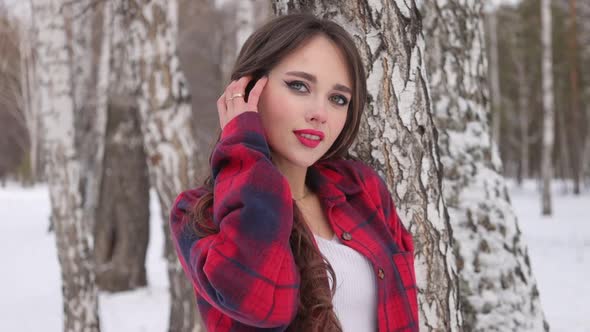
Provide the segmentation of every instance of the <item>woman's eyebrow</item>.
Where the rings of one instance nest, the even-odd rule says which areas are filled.
[[[307,80],[313,83],[317,83],[317,77],[312,74],[306,72],[298,71],[292,71],[285,73],[288,75],[299,77]],[[352,90],[348,87],[344,85],[340,84],[335,84],[333,88],[334,89],[343,92],[352,94]]]

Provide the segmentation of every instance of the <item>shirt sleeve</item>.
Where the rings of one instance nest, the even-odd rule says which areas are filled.
[[[171,234],[182,266],[197,293],[209,304],[231,318],[254,327],[274,327],[287,326],[296,315],[298,306],[300,278],[289,243],[293,220],[293,209],[290,189],[287,181],[270,161],[270,153],[257,112],[245,112],[230,121],[223,130],[222,135],[212,154],[211,165],[214,182],[213,222],[219,227],[219,233],[200,238],[194,233],[192,220],[187,216],[203,192],[196,189],[183,192],[176,199],[170,215]]]

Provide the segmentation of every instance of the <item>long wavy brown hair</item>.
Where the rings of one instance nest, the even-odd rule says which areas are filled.
[[[366,98],[366,79],[362,60],[351,36],[339,25],[331,21],[315,17],[309,14],[290,14],[273,19],[257,30],[246,40],[238,56],[231,75],[231,81],[250,74],[253,78],[246,88],[246,95],[250,92],[255,82],[278,64],[284,57],[303,45],[314,36],[321,34],[335,43],[346,58],[348,70],[353,82],[353,91],[344,128],[332,146],[320,160],[350,158],[348,150],[357,135]],[[289,326],[288,331],[334,332],[343,330],[333,310],[332,300],[336,285],[336,276],[333,269],[314,244],[313,234],[306,224],[304,218],[297,206],[293,201],[293,226],[290,238],[290,245],[301,277],[299,305],[297,315]],[[192,212],[195,231],[202,237],[220,232],[212,223],[211,209],[214,199],[213,191],[214,183],[210,174],[204,182],[203,187],[208,192],[200,198]],[[332,289],[328,282],[328,273],[332,281]]]

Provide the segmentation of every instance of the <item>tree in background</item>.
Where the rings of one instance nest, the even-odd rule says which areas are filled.
[[[542,0],[541,7],[542,26],[541,27],[543,55],[542,61],[543,81],[543,136],[542,159],[541,171],[542,177],[542,215],[552,215],[551,184],[553,176],[553,165],[552,161],[554,140],[554,104],[553,75],[552,38],[551,3],[549,0]]]
[[[540,129],[544,127],[542,75],[542,43],[540,30],[541,24],[541,2],[534,0],[522,0],[515,6],[500,6],[495,12],[498,19],[498,49],[500,55],[498,69],[501,86],[500,101],[502,118],[501,131],[502,143],[499,147],[507,176],[519,178],[524,177],[514,170],[528,170],[529,177],[541,179],[542,175],[543,145],[541,138],[544,134]],[[552,72],[554,84],[554,147],[551,157],[553,161],[554,178],[568,180],[566,187],[575,193],[578,180],[576,173],[584,173],[584,159],[590,160],[586,155],[585,141],[590,141],[585,134],[590,126],[583,113],[590,103],[590,86],[590,74],[580,68],[590,65],[587,43],[581,42],[589,38],[590,31],[583,22],[590,20],[590,15],[587,2],[576,2],[575,15],[571,11],[570,0],[552,1]],[[575,80],[579,86],[579,97],[575,98],[575,91],[572,87]],[[573,17],[576,17],[576,38],[572,38]],[[577,67],[570,59],[578,59]],[[519,118],[510,114],[526,115]],[[578,108],[573,104],[579,99]],[[527,117],[529,121],[520,121]]]
[[[487,49],[490,62],[488,69],[490,80],[490,87],[491,97],[490,102],[492,110],[491,122],[492,132],[492,138],[497,146],[502,145],[502,139],[500,130],[502,113],[501,100],[502,100],[500,86],[498,58],[497,14],[496,10],[489,9],[486,16],[488,25],[487,28],[487,34],[489,42],[489,46]]]
[[[146,270],[145,264],[149,238],[149,180],[137,105],[134,95],[133,81],[127,48],[125,25],[125,17],[122,8],[115,8],[116,3],[109,1],[97,7],[99,22],[104,24],[102,31],[96,34],[96,40],[101,42],[99,63],[95,65],[102,73],[104,88],[104,96],[99,96],[107,109],[107,118],[103,174],[94,232],[94,255],[96,267],[96,281],[101,290],[114,291],[124,291],[147,285]]]
[[[30,148],[27,132],[27,115],[21,91],[21,73],[23,69],[20,63],[20,46],[22,36],[20,35],[21,25],[15,18],[8,16],[4,10],[4,4],[0,2],[0,178],[6,178],[10,174],[14,176],[18,169],[26,160],[26,155]]]
[[[307,11],[318,16],[335,20],[349,31],[355,40],[363,58],[368,79],[368,100],[357,143],[353,150],[354,154],[370,164],[382,174],[392,193],[401,219],[414,235],[416,246],[416,274],[419,291],[420,331],[447,331],[460,329],[462,322],[459,306],[457,276],[448,216],[442,199],[441,184],[442,179],[437,142],[437,132],[432,119],[425,69],[423,65],[424,43],[422,36],[420,15],[414,1],[375,1],[369,7],[365,1],[350,1],[338,3],[327,1],[280,0],[274,2],[275,12],[280,15],[294,11]]]
[[[579,195],[580,189],[582,162],[581,156],[584,156],[582,152],[584,141],[584,137],[587,135],[581,125],[584,123],[580,97],[579,66],[579,61],[577,15],[576,0],[568,0],[569,7],[568,52],[568,56],[571,98],[571,111],[572,121],[568,127],[568,132],[570,135],[570,143],[575,153],[571,154],[572,162],[573,188],[574,194]]]
[[[492,137],[489,122],[490,105],[488,99],[487,65],[484,33],[483,10],[484,0],[438,0],[425,2],[423,8],[426,45],[426,60],[436,125],[440,131],[439,144],[444,173],[444,198],[449,212],[460,280],[460,298],[465,331],[547,331],[548,327],[541,306],[539,294],[527,251],[508,194],[506,183],[501,173],[501,163],[496,144]]]
[[[127,0],[118,0],[128,18],[128,53],[130,57],[132,74],[134,81],[144,148],[147,157],[151,183],[157,193],[161,209],[165,241],[164,253],[168,268],[168,275],[170,286],[170,300],[169,331],[190,331],[200,325],[192,288],[183,272],[174,249],[171,243],[168,224],[169,209],[178,193],[197,184],[198,173],[208,161],[208,152],[195,138],[192,128],[191,98],[185,77],[181,70],[178,54],[178,0],[153,0],[149,1]]]
[[[590,70],[582,70],[580,73],[580,78],[583,86],[581,92],[582,99],[586,117],[586,136],[583,153],[581,174],[586,180],[586,185],[590,185],[590,133],[587,132],[590,130]],[[579,27],[580,62],[580,68],[590,68],[590,2],[586,1],[582,1],[577,4],[577,11]]]
[[[38,97],[37,88],[33,85],[36,83],[34,67],[34,51],[32,45],[32,26],[17,16],[12,16],[4,3],[0,0],[0,178],[5,181],[9,176],[26,185],[35,183],[38,179],[37,169],[39,146]]]
[[[64,331],[99,331],[98,303],[93,262],[91,254],[91,228],[93,215],[90,210],[94,205],[89,200],[97,196],[89,192],[87,179],[96,175],[83,168],[85,161],[94,159],[101,148],[81,149],[81,143],[86,142],[89,134],[95,139],[94,145],[103,145],[101,137],[96,135],[100,130],[100,108],[94,107],[85,109],[86,114],[82,114],[78,103],[85,92],[73,88],[74,82],[84,84],[87,76],[76,71],[84,60],[79,58],[88,51],[87,29],[92,25],[80,26],[76,21],[80,15],[93,15],[92,9],[82,14],[81,8],[86,4],[78,2],[66,7],[63,1],[55,0],[32,0],[32,11],[38,38],[36,42],[38,53],[38,75],[41,100],[40,118],[42,125],[42,134],[47,156],[46,170],[51,202],[51,217],[55,232],[59,261],[61,266]],[[93,117],[96,121],[90,124],[91,128],[81,128],[79,124],[83,115]],[[79,78],[73,81],[74,74],[81,74]],[[100,169],[97,164],[92,170]],[[71,24],[78,27],[71,29]]]

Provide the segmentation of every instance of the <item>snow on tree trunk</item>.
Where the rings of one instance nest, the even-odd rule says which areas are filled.
[[[177,48],[178,26],[178,0],[154,0],[148,1],[126,0],[127,14],[131,17],[129,35],[129,49],[134,76],[138,85],[137,99],[144,142],[152,184],[156,190],[161,207],[165,240],[165,255],[170,283],[170,296],[171,310],[169,318],[169,331],[192,331],[199,325],[201,320],[195,307],[193,289],[183,272],[170,240],[168,223],[169,211],[173,201],[180,192],[197,184],[196,167],[207,163],[208,153],[199,150],[191,128],[191,113],[190,96],[184,75],[181,71]]]
[[[541,4],[542,52],[542,64],[543,104],[543,135],[542,158],[542,215],[552,215],[551,188],[551,184],[553,176],[553,166],[552,161],[554,141],[554,106],[553,83],[552,35],[551,0],[542,0]]]
[[[60,13],[61,1],[55,0],[33,0],[33,8],[39,32],[37,38],[39,91],[41,99],[40,119],[47,160],[47,178],[49,186],[51,205],[51,216],[54,226],[59,260],[61,268],[64,313],[62,330],[74,332],[99,331],[97,291],[94,281],[94,274],[91,256],[91,241],[85,209],[84,192],[85,171],[82,167],[80,155],[86,152],[76,150],[76,136],[79,129],[75,127],[75,108],[72,87],[70,61],[64,16]]]
[[[440,139],[441,159],[444,166],[444,195],[453,229],[460,279],[460,292],[465,331],[539,331],[548,330],[540,303],[536,282],[532,274],[529,258],[507,191],[506,183],[501,174],[501,161],[488,124],[489,106],[487,102],[486,63],[482,13],[483,1],[439,0],[428,2],[424,9],[427,64],[431,76],[430,84],[437,126],[441,131]]]
[[[345,27],[354,37],[365,63],[369,96],[357,143],[352,152],[370,164],[382,174],[392,192],[400,216],[404,223],[414,235],[416,247],[416,274],[419,291],[420,331],[445,331],[458,330],[462,323],[459,309],[457,275],[454,254],[451,245],[451,231],[441,192],[441,170],[436,139],[437,135],[430,110],[430,100],[423,61],[424,44],[421,28],[421,20],[414,1],[356,1],[336,2],[326,1],[283,0],[274,2],[275,12],[281,14],[302,10],[311,12],[320,17],[330,18]]]

